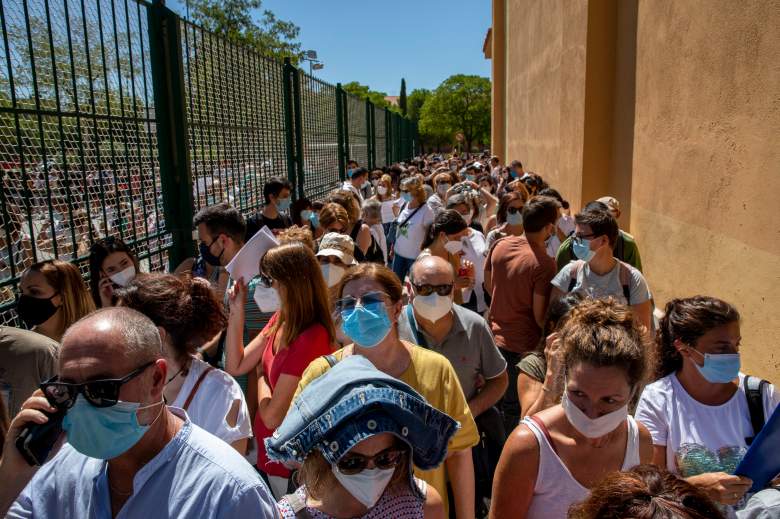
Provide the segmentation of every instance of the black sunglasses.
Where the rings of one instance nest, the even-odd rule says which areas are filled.
[[[57,375],[39,386],[50,403],[61,410],[66,410],[73,406],[79,393],[83,394],[86,400],[95,407],[109,407],[117,404],[121,386],[142,373],[146,369],[157,361],[150,361],[120,379],[108,379],[89,381],[81,383],[69,383],[59,381]]]
[[[434,285],[426,284],[413,284],[416,294],[422,296],[427,296],[431,294],[435,291],[438,295],[443,296],[447,296],[451,294],[453,288],[453,284]]]
[[[508,207],[507,209],[507,213],[509,214],[513,214],[522,213],[522,207]]]
[[[337,467],[340,472],[345,475],[353,475],[361,472],[367,468],[369,461],[373,461],[374,466],[378,469],[382,470],[386,470],[397,466],[402,459],[405,451],[396,447],[391,447],[371,456],[367,456],[355,453],[348,453],[337,462]]]

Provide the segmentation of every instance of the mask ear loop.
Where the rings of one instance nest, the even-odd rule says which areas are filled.
[[[155,418],[151,423],[144,425],[148,427],[152,427],[155,424],[162,414],[165,407],[166,402],[164,397],[162,396],[161,401],[144,406],[140,406],[140,407],[136,409],[136,421],[137,419],[137,412],[141,410],[147,409],[155,406],[160,404],[160,410],[158,414]]]

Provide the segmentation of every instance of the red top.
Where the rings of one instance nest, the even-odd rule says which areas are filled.
[[[310,326],[300,334],[287,346],[274,353],[273,347],[276,337],[276,333],[269,336],[262,357],[263,377],[273,392],[280,376],[284,374],[300,378],[312,360],[333,352],[326,328],[322,324],[316,323]],[[286,478],[290,476],[290,471],[281,464],[268,461],[263,439],[272,436],[273,430],[266,427],[258,412],[254,419],[254,432],[258,448],[257,467],[267,474]],[[261,333],[265,333],[279,320],[279,312],[276,312]]]

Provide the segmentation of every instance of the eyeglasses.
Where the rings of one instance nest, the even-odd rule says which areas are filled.
[[[115,405],[118,401],[121,386],[141,374],[144,370],[153,365],[157,361],[151,361],[136,369],[121,379],[110,379],[96,380],[79,383],[69,383],[59,381],[57,375],[39,386],[50,403],[61,410],[66,410],[73,406],[79,393],[83,394],[86,400],[93,406],[103,408]]]
[[[522,213],[522,207],[508,207],[507,209],[507,213],[510,214],[515,214]]]
[[[589,240],[595,237],[595,235],[593,234],[579,235],[575,234],[573,237],[573,241],[580,245],[582,244],[583,240]]]
[[[379,291],[374,291],[372,292],[368,292],[357,298],[350,296],[344,297],[336,301],[335,306],[340,313],[353,311],[359,302],[364,307],[379,303],[383,304],[389,296],[383,292]]]
[[[259,284],[265,288],[271,288],[273,283],[273,279],[270,277],[264,274],[260,273],[258,276],[259,282]]]
[[[434,285],[426,284],[413,284],[416,294],[422,296],[427,296],[435,292],[441,296],[447,296],[451,294],[453,288],[453,284]]]
[[[337,462],[337,467],[340,472],[345,475],[353,475],[362,472],[372,460],[374,466],[378,469],[385,470],[396,467],[402,459],[405,451],[395,447],[391,447],[371,456],[367,456],[355,453],[348,453]]]

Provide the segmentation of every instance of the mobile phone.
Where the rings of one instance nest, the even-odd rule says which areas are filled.
[[[42,424],[32,423],[28,424],[21,432],[15,442],[17,448],[30,466],[43,465],[62,431],[62,422],[65,415],[65,411],[59,410],[54,413],[42,411],[48,418],[47,422]]]

